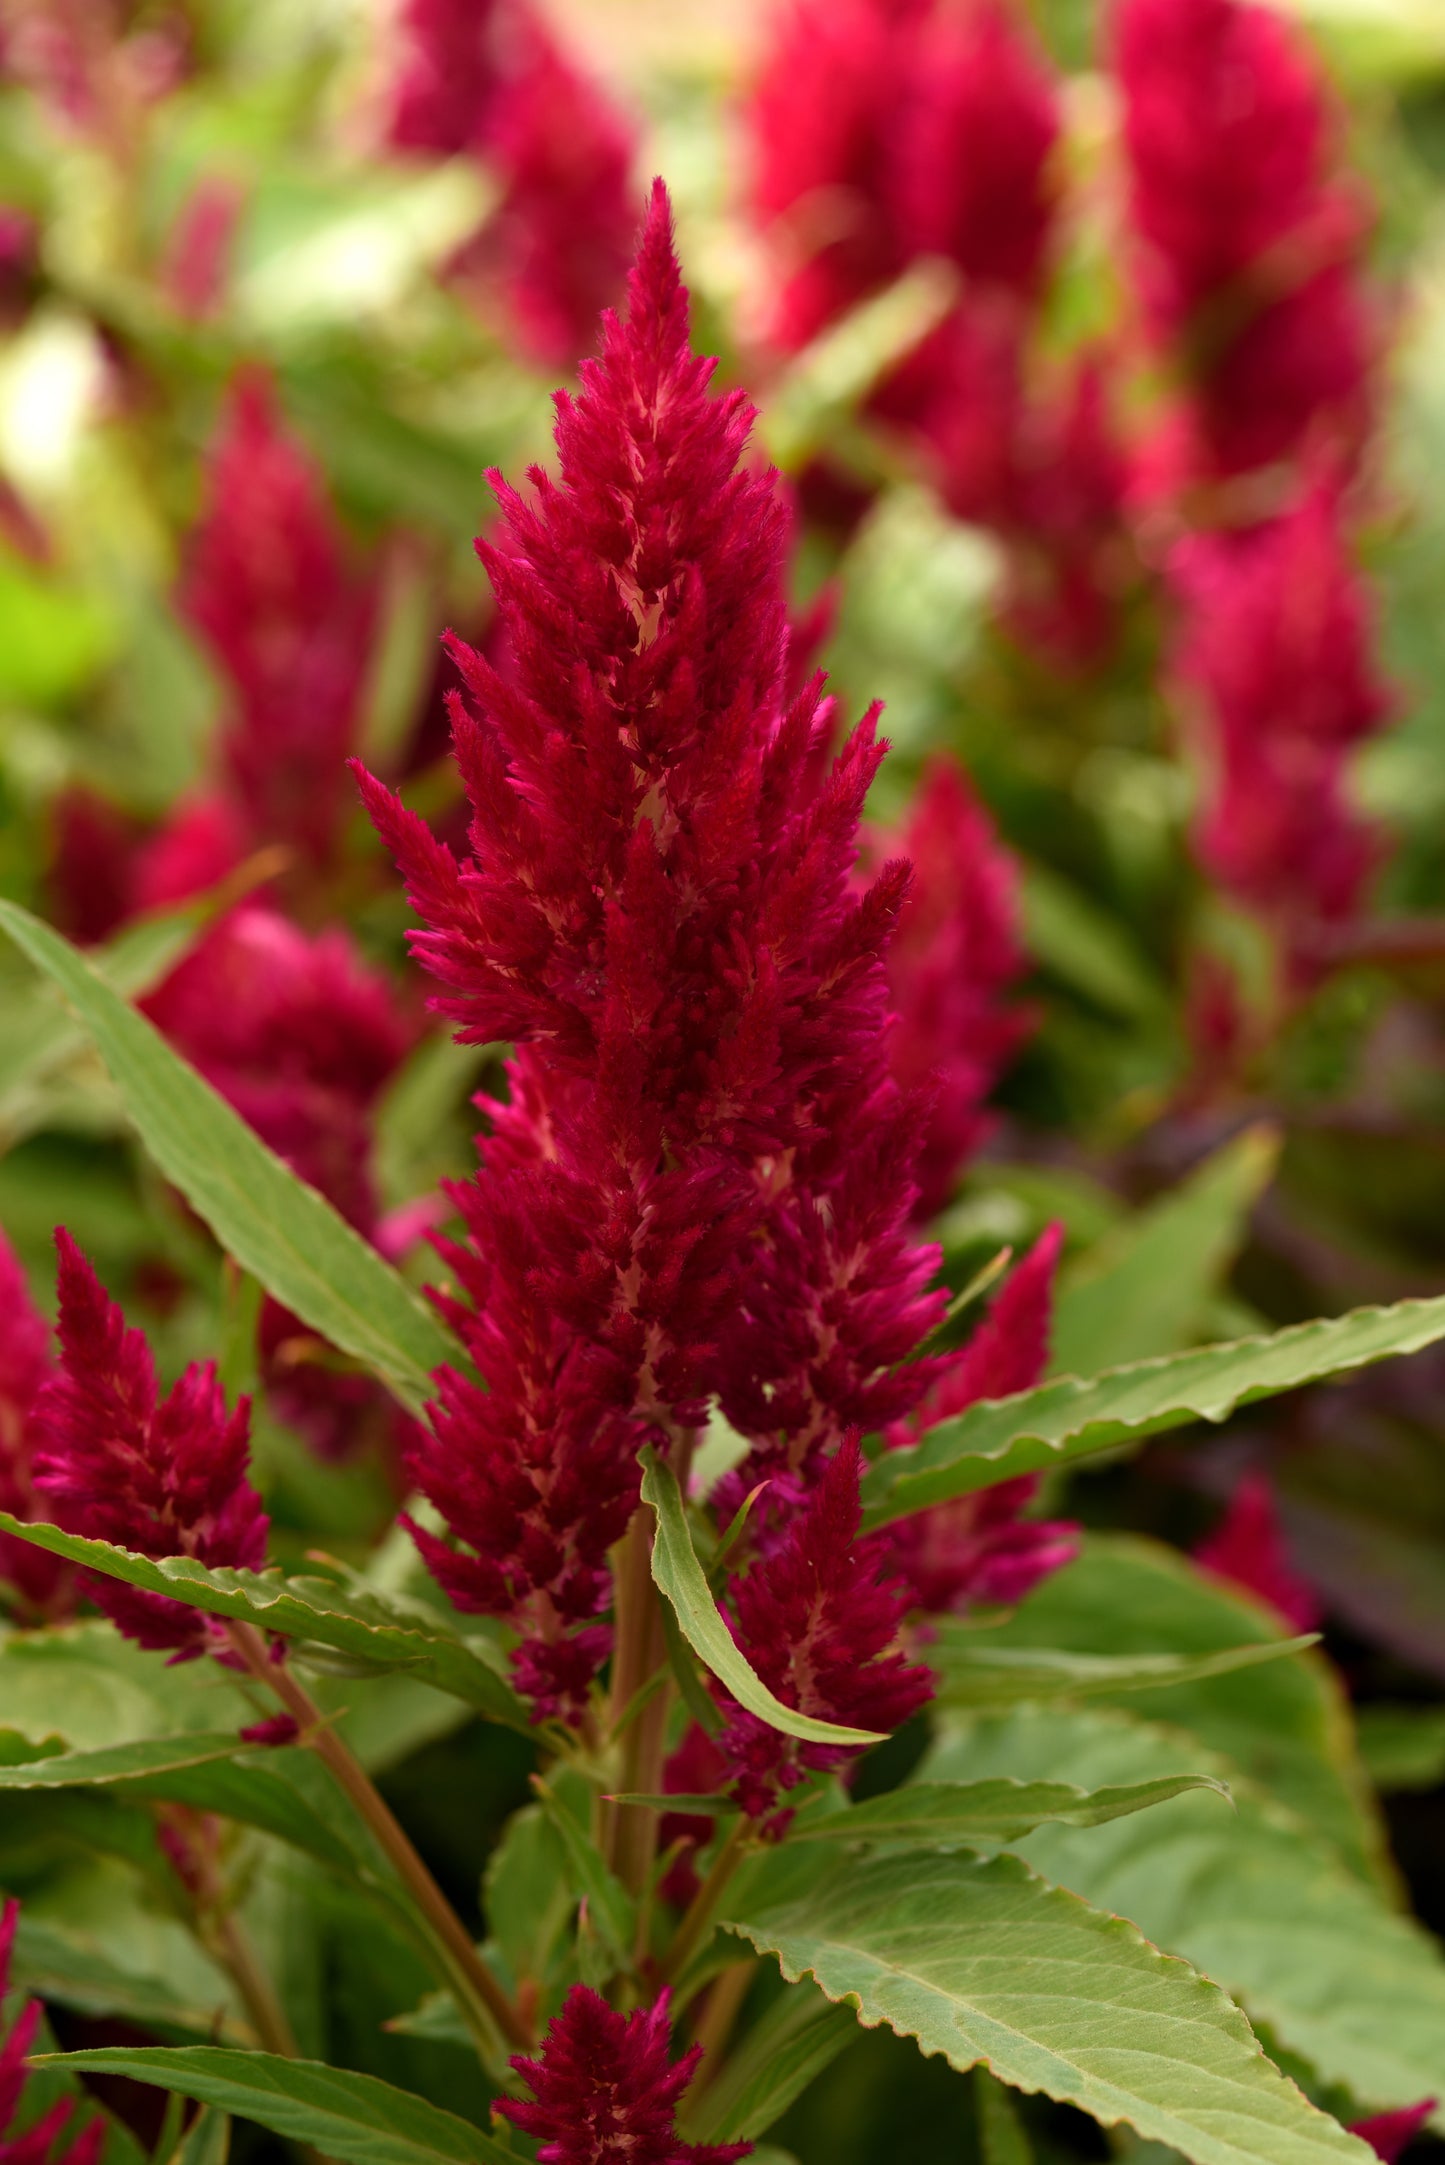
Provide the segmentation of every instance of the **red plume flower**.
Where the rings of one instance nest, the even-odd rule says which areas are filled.
[[[128,1328],[75,1241],[62,1228],[58,1233],[61,1367],[37,1397],[35,1481],[67,1531],[121,1545],[153,1558],[188,1555],[207,1565],[258,1569],[264,1564],[268,1521],[246,1476],[249,1405],[244,1399],[228,1414],[213,1363],[189,1366],[165,1398],[159,1396],[153,1355],[141,1331]],[[174,1649],[181,1660],[214,1649],[219,1633],[210,1619],[165,1596],[144,1592],[97,1574],[86,1574],[86,1589],[124,1633],[145,1647]]]
[[[1245,1476],[1237,1485],[1220,1522],[1194,1550],[1195,1561],[1211,1575],[1243,1589],[1269,1605],[1298,1633],[1317,1629],[1324,1611],[1317,1591],[1293,1565],[1268,1476],[1258,1470]]]
[[[1367,223],[1364,206],[1332,177],[1333,126],[1322,81],[1299,32],[1275,10],[1254,0],[1118,0],[1114,34],[1142,299],[1155,339],[1172,350],[1188,376],[1201,454],[1214,471],[1232,473],[1291,455],[1312,431],[1358,434],[1370,362],[1371,326],[1354,274]]]
[[[35,1402],[53,1370],[50,1327],[33,1304],[24,1272],[7,1241],[0,1234],[0,1507],[23,1522],[46,1516],[38,1504],[34,1479],[34,1463],[38,1440],[35,1418]],[[73,1574],[65,1561],[13,1536],[0,1536],[0,1572],[32,1610],[53,1613]]]
[[[538,2140],[541,2165],[690,2165],[727,2165],[751,2153],[751,2143],[695,2144],[683,2141],[674,2128],[676,2110],[702,2056],[697,2044],[674,2063],[669,2058],[669,1993],[664,1991],[650,2010],[638,2009],[626,2016],[611,2008],[596,1992],[581,1984],[574,1986],[546,2034],[539,2060],[516,2056],[509,2062],[533,2093],[533,2102],[498,2099],[492,2109]]]
[[[1071,1523],[1031,1520],[1022,1516],[1038,1491],[1038,1476],[1025,1475],[918,1513],[884,1529],[890,1570],[908,1593],[908,1606],[926,1615],[964,1612],[976,1604],[1015,1603],[1078,1553],[1079,1529]],[[894,1448],[915,1444],[925,1432],[982,1400],[1006,1397],[1042,1382],[1048,1361],[1053,1278],[1062,1244],[1062,1227],[1052,1224],[1005,1282],[982,1324],[910,1418],[887,1431],[886,1440]]]
[[[906,1600],[885,1575],[889,1560],[886,1540],[859,1537],[861,1452],[856,1435],[847,1438],[828,1464],[808,1505],[761,1566],[728,1585],[736,1616],[735,1637],[757,1673],[783,1703],[818,1719],[886,1734],[910,1718],[933,1695],[933,1678],[926,1668],[911,1664],[895,1644]],[[780,1733],[727,1697],[717,1688],[727,1723],[715,1743],[732,1777],[732,1795],[748,1815],[765,1819],[808,1772],[847,1764],[848,1748],[806,1743]]]
[[[1349,2124],[1348,2131],[1368,2143],[1388,2165],[1395,2165],[1414,2136],[1425,2127],[1436,2108],[1437,2100],[1431,2097],[1412,2106],[1371,2116]]]
[[[79,2131],[67,2134],[76,2106],[74,2098],[61,2098],[23,2134],[9,2133],[20,2105],[27,2081],[26,2061],[34,2047],[43,2012],[39,2000],[27,2002],[0,2042],[0,2165],[98,2165],[105,2141],[106,2125],[100,2114],[93,2115]],[[11,1960],[20,1906],[13,1898],[0,1911],[0,2003],[8,1996]]]
[[[927,1385],[926,1372],[893,1386],[879,1371],[911,1350],[940,1310],[923,1288],[936,1259],[907,1238],[917,1124],[887,1075],[881,1046],[888,999],[881,957],[907,874],[894,865],[862,896],[850,884],[861,805],[881,754],[870,717],[827,767],[831,721],[816,683],[785,709],[787,512],[770,476],[740,464],[753,413],[740,393],[708,398],[709,365],[692,356],[665,192],[658,185],[633,278],[628,322],[607,319],[601,360],[585,365],[580,398],[559,397],[560,484],[537,472],[530,504],[499,483],[509,546],[481,545],[513,656],[508,676],[455,641],[470,699],[453,700],[456,747],[471,803],[470,855],[462,863],[369,777],[364,792],[426,926],[413,940],[467,1041],[512,1040],[511,1096],[482,1145],[482,1178],[458,1195],[469,1245],[446,1251],[468,1304],[449,1307],[486,1387],[443,1373],[432,1427],[411,1468],[461,1546],[418,1534],[429,1563],[458,1603],[511,1619],[523,1636],[518,1672],[541,1709],[572,1705],[606,1650],[607,1553],[636,1503],[638,1444],[701,1421],[710,1395],[735,1375],[763,1402],[763,1380],[803,1371],[808,1403],[891,1419]],[[819,1420],[795,1462],[841,1433]],[[755,1432],[773,1439],[784,1415],[765,1402]]]

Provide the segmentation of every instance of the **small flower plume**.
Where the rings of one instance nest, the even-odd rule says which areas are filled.
[[[884,1532],[890,1571],[908,1594],[908,1607],[924,1615],[961,1614],[977,1604],[1015,1604],[1078,1553],[1079,1529],[1071,1523],[1032,1520],[1022,1516],[1038,1491],[1038,1476],[1026,1475],[933,1507],[889,1526]],[[1062,1227],[1051,1225],[1005,1283],[981,1325],[908,1420],[890,1427],[885,1440],[893,1448],[911,1446],[932,1428],[981,1401],[1029,1390],[1043,1380],[1048,1362],[1053,1280],[1062,1244]]]
[[[1114,62],[1123,99],[1123,129],[1141,297],[1152,336],[1184,370],[1199,455],[1207,471],[1229,475],[1294,455],[1312,433],[1352,442],[1364,417],[1373,339],[1356,269],[1368,222],[1365,207],[1333,174],[1334,127],[1322,79],[1300,32],[1275,9],[1251,0],[1118,0],[1114,21]]]
[[[699,2144],[685,2142],[675,2131],[676,2110],[703,2053],[697,2044],[675,2062],[670,2061],[669,1994],[665,1990],[650,2009],[638,2009],[626,2016],[611,2008],[593,1989],[575,1984],[546,2034],[539,2059],[514,2056],[510,2063],[532,2092],[532,2102],[499,2098],[492,2109],[539,2142],[538,2165],[677,2165],[727,2165],[751,2153],[751,2143]]]
[[[30,2000],[0,2040],[0,2165],[98,2165],[105,2143],[106,2123],[97,2113],[78,2131],[70,2130],[77,2100],[63,2097],[23,2133],[12,2131],[27,2083],[26,2061],[34,2046],[44,2010],[39,2000]],[[12,1898],[0,1910],[0,2003],[9,1995],[12,1954],[21,1905]]]
[[[895,1643],[907,1600],[886,1574],[889,1559],[886,1539],[859,1536],[861,1451],[855,1435],[845,1441],[827,1465],[805,1510],[795,1518],[764,1564],[730,1582],[729,1593],[736,1615],[735,1636],[756,1672],[783,1703],[812,1717],[885,1734],[900,1726],[931,1697],[935,1683],[928,1669],[911,1663]],[[812,1772],[845,1765],[852,1755],[847,1748],[809,1743],[782,1734],[716,1689],[726,1722],[715,1744],[729,1772],[732,1796],[751,1817],[768,1820],[785,1794]]]
[[[0,1234],[0,1507],[23,1522],[46,1516],[37,1498],[33,1471],[38,1441],[35,1403],[53,1371],[50,1328],[31,1300],[25,1274],[8,1242]],[[54,1613],[70,1585],[73,1574],[65,1561],[13,1536],[0,1536],[0,1573],[32,1611]]]
[[[1367,2142],[1388,2165],[1396,2165],[1414,2136],[1425,2128],[1436,2108],[1437,2100],[1432,2096],[1412,2106],[1371,2116],[1349,2124],[1348,2132]]]
[[[214,1364],[191,1364],[166,1396],[160,1396],[152,1353],[141,1331],[129,1328],[70,1234],[57,1230],[60,1369],[41,1389],[33,1412],[38,1439],[34,1482],[66,1531],[129,1548],[154,1559],[185,1555],[208,1565],[258,1569],[264,1564],[268,1521],[246,1476],[249,1405],[244,1399],[228,1414]],[[122,1631],[145,1648],[171,1648],[181,1660],[215,1649],[220,1627],[183,1604],[97,1574],[85,1574],[86,1590]]]
[[[1384,722],[1392,702],[1373,661],[1371,602],[1344,540],[1338,491],[1318,480],[1279,518],[1243,534],[1200,536],[1179,547],[1173,569],[1184,612],[1175,675],[1192,704],[1210,782],[1195,841],[1203,866],[1225,890],[1276,926],[1293,961],[1304,967],[1321,930],[1355,915],[1377,856],[1376,837],[1348,799],[1348,763],[1352,751]]]
[[[889,950],[889,979],[894,1011],[889,1050],[893,1071],[905,1090],[933,1090],[927,1134],[917,1165],[919,1218],[931,1217],[950,1199],[958,1172],[989,1131],[985,1100],[1033,1020],[1006,997],[1027,966],[1020,939],[1017,877],[1013,863],[957,764],[940,756],[927,766],[898,848],[914,865],[914,881]]]
[[[229,704],[221,747],[227,778],[248,826],[250,843],[288,842],[307,866],[328,863],[336,844],[347,754],[352,750],[377,605],[375,579],[355,563],[317,467],[283,425],[272,384],[261,370],[245,370],[234,381],[219,437],[210,456],[205,510],[192,540],[180,599],[226,680]]]
[[[633,275],[628,321],[606,320],[602,358],[584,366],[580,397],[558,399],[559,483],[536,471],[530,503],[498,482],[509,544],[479,546],[511,644],[509,676],[455,641],[468,695],[452,702],[456,747],[472,808],[469,855],[461,862],[369,777],[364,792],[425,925],[413,939],[465,1041],[513,1040],[509,1104],[496,1110],[478,1181],[458,1193],[468,1243],[446,1251],[462,1295],[449,1309],[487,1388],[443,1371],[430,1436],[416,1449],[412,1476],[448,1521],[454,1541],[417,1536],[438,1579],[461,1605],[510,1618],[521,1633],[518,1675],[541,1711],[573,1705],[606,1651],[607,1555],[637,1500],[639,1443],[700,1422],[724,1379],[742,1375],[760,1419],[749,1432],[776,1443],[785,1414],[764,1380],[795,1379],[809,1434],[792,1438],[795,1468],[860,1418],[900,1415],[927,1384],[926,1371],[895,1387],[879,1372],[915,1347],[944,1298],[923,1291],[936,1259],[907,1236],[917,1122],[885,1069],[883,951],[907,877],[897,864],[859,895],[850,880],[862,803],[881,754],[871,715],[827,765],[832,720],[816,682],[787,706],[786,508],[771,477],[741,464],[753,412],[740,393],[708,397],[709,365],[692,356],[665,192],[658,185]]]
[[[1269,1605],[1297,1632],[1315,1631],[1323,1617],[1323,1606],[1316,1590],[1292,1563],[1269,1477],[1258,1471],[1247,1474],[1237,1485],[1219,1525],[1193,1550],[1195,1561],[1212,1576],[1239,1587]]]

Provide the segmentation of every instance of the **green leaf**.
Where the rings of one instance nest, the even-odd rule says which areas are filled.
[[[1362,1759],[1374,1783],[1385,1792],[1431,1790],[1445,1780],[1445,1707],[1409,1704],[1395,1705],[1378,1703],[1364,1705],[1358,1712],[1358,1740]]]
[[[1134,1926],[1042,1881],[1012,1855],[985,1860],[960,1854],[936,1856],[922,1869],[916,1854],[843,1860],[804,1900],[730,1925],[762,1952],[777,1954],[786,1978],[811,1974],[831,2000],[852,2000],[865,2027],[884,2023],[964,2071],[982,2063],[1004,2082],[1075,2104],[1108,2126],[1124,2121],[1204,2165],[1368,2165],[1370,2150],[1315,2107],[1265,2058],[1238,2008],[1207,1978],[1149,1945]]]
[[[596,1845],[567,1807],[539,1776],[533,1776],[533,1786],[544,1814],[562,1843],[570,1869],[571,1884],[587,1904],[590,1923],[618,1967],[631,1966],[636,1928],[636,1904],[606,1863]]]
[[[318,2063],[197,2045],[177,2048],[107,2048],[45,2057],[37,2064],[65,2066],[77,2073],[121,2075],[196,2099],[355,2165],[503,2165],[516,2165],[515,2154],[476,2127],[420,2097],[371,2076]]]
[[[1005,2087],[980,2067],[972,2077],[979,2132],[982,2165],[1031,2165],[1031,2151],[1014,2103]]]
[[[1027,949],[1044,967],[1106,1012],[1130,1022],[1155,1022],[1168,1010],[1164,989],[1125,924],[1056,871],[1034,860],[1022,866],[1022,899]]]
[[[208,2106],[203,2108],[174,2151],[172,2165],[228,2165],[230,2145],[230,2121],[228,2115]]]
[[[462,1357],[455,1341],[412,1290],[318,1193],[301,1182],[222,1099],[62,936],[11,902],[0,901],[0,926],[62,991],[90,1032],[147,1150],[237,1262],[325,1339],[375,1371],[407,1408],[418,1413],[430,1395],[430,1371]]]
[[[50,1524],[20,1521],[0,1511],[0,1530],[86,1567],[211,1614],[241,1619],[298,1641],[335,1649],[369,1669],[406,1668],[420,1681],[462,1699],[491,1720],[535,1735],[525,1710],[493,1662],[500,1658],[489,1639],[467,1640],[449,1629],[443,1615],[426,1605],[310,1577],[283,1578],[279,1572],[258,1573],[227,1568],[210,1569],[185,1556],[153,1560],[105,1542],[69,1535]]]
[[[693,1549],[684,1503],[674,1474],[648,1447],[640,1455],[644,1469],[641,1496],[655,1510],[657,1525],[652,1557],[652,1577],[672,1607],[684,1635],[699,1657],[741,1705],[779,1731],[812,1742],[843,1746],[867,1746],[883,1741],[878,1734],[833,1725],[796,1712],[778,1700],[755,1673],[733,1639]]]
[[[915,1448],[885,1451],[868,1470],[863,1487],[866,1527],[872,1527],[1016,1476],[1092,1456],[1200,1420],[1220,1423],[1239,1407],[1388,1358],[1417,1351],[1445,1337],[1445,1298],[1407,1301],[1292,1327],[1267,1337],[1246,1339],[1123,1367],[1082,1382],[1067,1377],[1007,1399],[983,1402],[930,1431]]]
[[[1195,1682],[1268,1663],[1316,1645],[1318,1634],[1262,1642],[1198,1655],[1118,1655],[1077,1653],[1064,1649],[1010,1647],[981,1639],[977,1630],[958,1620],[942,1619],[929,1649],[929,1663],[941,1681],[935,1702],[950,1707],[994,1707],[1057,1698],[1070,1699],[1133,1692]]]
[[[1240,2000],[1286,2049],[1375,2109],[1445,2094],[1445,1958],[1429,1934],[1352,1874],[1306,1822],[1271,1801],[1226,1760],[1210,1755],[1210,1771],[1230,1781],[1238,1814],[1221,1814],[1210,1801],[1183,1796],[1128,1824],[1077,1832],[1062,1826],[1041,1827],[1018,1845],[1030,1864],[1093,1904],[1129,1917],[1151,1940],[1194,1963]],[[923,1765],[926,1782],[1008,1773],[1027,1781],[1062,1763],[1089,1784],[1159,1778],[1200,1761],[1198,1744],[1132,1714],[1052,1708],[979,1719],[952,1732]]]
[[[814,1817],[801,1813],[790,1830],[789,1841],[863,1841],[929,1848],[1012,1841],[1047,1821],[1092,1828],[1165,1802],[1187,1790],[1207,1789],[1228,1800],[1228,1785],[1209,1775],[1176,1775],[1091,1792],[1063,1782],[955,1779],[911,1784],[842,1811]]]
[[[1251,1209],[1271,1180],[1279,1154],[1278,1131],[1259,1124],[1229,1142],[1175,1189],[1110,1233],[1062,1274],[1051,1334],[1053,1372],[1079,1376],[1176,1351],[1203,1336],[1209,1302],[1242,1245]]]
[[[251,2042],[253,2034],[240,2012],[234,1989],[175,1917],[160,1917],[142,1904],[130,1869],[109,1860],[91,1860],[42,1903],[31,1896],[22,1906],[13,1953],[11,1983],[41,1998],[93,2015],[118,2017],[152,2029],[158,2026]]]
[[[722,2143],[752,2140],[773,2124],[857,2034],[853,2010],[833,2004],[813,1987],[802,1983],[785,1989],[729,2055],[719,2074],[706,2088],[692,2109],[684,2102],[684,2132],[689,2140]]]

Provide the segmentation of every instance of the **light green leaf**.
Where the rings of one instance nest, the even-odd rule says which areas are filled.
[[[1317,1644],[1317,1634],[1269,1641],[1198,1655],[1109,1655],[997,1645],[958,1619],[943,1619],[929,1648],[929,1664],[941,1681],[935,1704],[979,1709],[1051,1699],[1070,1699],[1127,1693],[1190,1683],[1267,1663]]]
[[[502,2165],[516,2165],[515,2154],[476,2127],[419,2096],[370,2076],[310,2061],[285,2059],[268,2053],[245,2053],[218,2047],[108,2048],[53,2056],[38,2063],[66,2067],[77,2073],[121,2075],[196,2099],[355,2165]]]
[[[425,1605],[311,1577],[283,1578],[279,1573],[209,1568],[185,1556],[153,1560],[109,1543],[66,1534],[50,1524],[22,1522],[0,1511],[0,1530],[96,1571],[211,1614],[240,1619],[298,1641],[302,1654],[309,1643],[334,1649],[370,1670],[404,1667],[420,1681],[462,1699],[490,1720],[536,1734],[522,1705],[495,1664],[500,1658],[489,1639],[468,1640],[450,1630],[443,1615]]]
[[[241,2013],[232,1985],[203,1953],[176,1917],[160,1917],[142,1902],[132,1870],[111,1859],[92,1859],[41,1900],[32,1896],[21,1906],[12,1964],[12,1984],[39,1997],[93,2015],[118,2017],[154,2030],[157,2026],[251,2043],[254,2035]]]
[[[230,2121],[228,2116],[212,2107],[202,2108],[192,2125],[184,2134],[173,2155],[173,2165],[228,2165],[230,2145]]]
[[[1143,1359],[1172,1353],[1203,1336],[1209,1301],[1231,1265],[1246,1233],[1250,1211],[1272,1178],[1279,1151],[1278,1131],[1259,1124],[1229,1142],[1176,1188],[1111,1232],[1062,1274],[1054,1309],[1051,1366],[1055,1373],[1083,1376]]]
[[[1445,1958],[1428,1933],[1351,1873],[1306,1822],[1272,1803],[1226,1760],[1209,1755],[1209,1770],[1231,1782],[1238,1814],[1221,1814],[1210,1800],[1183,1796],[1129,1823],[1079,1833],[1062,1826],[1041,1827],[1018,1845],[1029,1862],[1088,1901],[1131,1918],[1157,1944],[1188,1959],[1242,2001],[1249,2013],[1328,2082],[1344,2085],[1369,2108],[1400,2106],[1445,2093]],[[979,1719],[958,1729],[930,1755],[922,1770],[929,1784],[953,1777],[975,1780],[1008,1771],[1027,1781],[1062,1763],[1089,1784],[1152,1778],[1201,1763],[1198,1744],[1129,1713],[1049,1708]]]
[[[420,1411],[430,1394],[430,1371],[463,1357],[454,1340],[415,1293],[316,1191],[303,1184],[222,1099],[61,935],[12,903],[0,900],[0,926],[62,991],[90,1032],[147,1150],[240,1265],[324,1338],[371,1368],[412,1412]]]
[[[935,1856],[924,1869],[915,1854],[844,1860],[799,1903],[730,1924],[762,1952],[775,1953],[790,1980],[810,1973],[830,1999],[852,2001],[866,2027],[884,2023],[962,2070],[983,2064],[1006,2083],[1075,2104],[1108,2126],[1123,2121],[1206,2165],[1368,2165],[1370,2150],[1315,2107],[1264,2057],[1243,2016],[1224,1993],[1185,1963],[1157,1952],[1131,1924],[1044,1882],[1011,1855],[985,1860],[958,1854]]]
[[[652,1577],[672,1607],[684,1636],[711,1672],[718,1677],[738,1703],[779,1731],[808,1741],[841,1746],[867,1746],[883,1740],[878,1734],[829,1724],[787,1708],[759,1679],[734,1641],[694,1551],[682,1497],[673,1472],[647,1447],[640,1455],[644,1468],[641,1496],[655,1510],[657,1524],[652,1559]]]
[[[1012,1841],[1042,1824],[1056,1822],[1075,1827],[1094,1827],[1165,1802],[1187,1790],[1207,1789],[1228,1800],[1228,1786],[1211,1775],[1180,1775],[1088,1791],[1071,1784],[1041,1779],[1030,1782],[989,1779],[974,1782],[961,1777],[910,1784],[843,1811],[817,1816],[801,1813],[790,1830],[789,1841],[862,1841],[930,1848]]]
[[[691,2109],[684,2102],[684,2132],[691,2141],[718,2142],[750,2141],[767,2130],[838,2055],[856,2033],[857,2025],[851,2008],[837,2006],[810,1984],[797,1984],[782,1992],[728,2057],[721,2070]]]
[[[870,1467],[863,1484],[866,1528],[1020,1475],[1072,1462],[1200,1420],[1220,1423],[1237,1408],[1380,1360],[1421,1350],[1445,1337],[1445,1297],[1357,1310],[1345,1316],[1303,1324],[1265,1337],[1242,1340],[1127,1366],[1084,1381],[1063,1378],[1008,1399],[982,1402],[930,1431],[915,1448],[885,1451]]]
[[[1363,1762],[1376,1786],[1387,1792],[1433,1789],[1445,1779],[1445,1707],[1411,1704],[1394,1705],[1378,1703],[1361,1706],[1357,1717],[1359,1747]]]
[[[1031,2150],[1015,2105],[1006,2088],[980,2067],[972,2077],[979,2131],[982,2165],[1031,2165]]]

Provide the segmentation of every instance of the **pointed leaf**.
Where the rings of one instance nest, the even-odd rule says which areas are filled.
[[[1018,1858],[940,1855],[926,1865],[913,1854],[843,1860],[804,1900],[730,1925],[762,1952],[776,1954],[788,1979],[810,1973],[832,2000],[852,1999],[865,2026],[888,2025],[963,2070],[983,2063],[1004,2082],[1075,2104],[1109,2127],[1123,2121],[1203,2165],[1368,2165],[1370,2150],[1315,2107],[1265,2058],[1239,2009],[1207,1978],[1149,1945],[1133,1926],[1036,1877]]]
[[[655,1511],[657,1524],[652,1557],[652,1577],[672,1607],[683,1634],[700,1658],[739,1703],[774,1728],[807,1741],[840,1746],[867,1746],[883,1740],[876,1733],[837,1726],[799,1713],[780,1702],[756,1674],[737,1645],[711,1591],[692,1544],[684,1503],[674,1473],[647,1447],[640,1455],[644,1469],[641,1496]]]
[[[982,1402],[930,1431],[915,1448],[885,1451],[870,1467],[863,1484],[865,1527],[872,1527],[1016,1476],[1092,1456],[1200,1420],[1220,1423],[1239,1407],[1381,1360],[1417,1351],[1445,1338],[1445,1298],[1408,1301],[1293,1327],[1270,1336],[1246,1339],[1118,1368],[1086,1381],[1064,1378],[1006,1399]]]
[[[426,1305],[322,1196],[298,1179],[237,1114],[68,941],[15,904],[0,900],[0,926],[63,993],[91,1034],[146,1149],[238,1263],[320,1335],[373,1370],[409,1409],[419,1413],[430,1394],[430,1372],[465,1356]]]
[[[834,2004],[810,1985],[793,1985],[780,1995],[747,2033],[693,2107],[684,2104],[685,2132],[690,2140],[713,2142],[746,2141],[766,2131],[855,2036],[857,2025],[851,2009]]]
[[[378,2078],[313,2062],[214,2047],[108,2048],[41,2057],[36,2064],[66,2067],[77,2073],[121,2075],[199,2100],[355,2165],[516,2165],[515,2154],[472,2124]]]
[[[1317,1633],[1261,1642],[1197,1655],[1160,1654],[1114,1655],[994,1644],[966,1625],[947,1618],[939,1624],[937,1641],[929,1646],[929,1662],[941,1681],[936,1703],[961,1707],[982,1707],[1133,1692],[1191,1683],[1266,1664],[1318,1644]]]
[[[1067,1783],[1049,1781],[963,1780],[912,1783],[844,1811],[813,1817],[803,1812],[790,1828],[789,1841],[859,1841],[909,1844],[922,1848],[1011,1841],[1048,1821],[1075,1827],[1094,1827],[1165,1802],[1187,1790],[1207,1789],[1228,1800],[1228,1786],[1211,1775],[1180,1775],[1088,1791]]]

